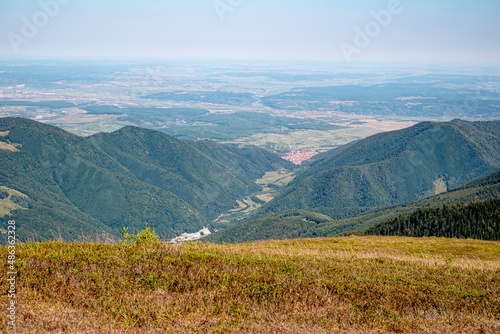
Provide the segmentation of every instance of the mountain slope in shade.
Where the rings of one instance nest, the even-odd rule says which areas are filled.
[[[244,223],[213,234],[203,239],[204,241],[217,242],[230,242],[234,243],[273,239],[327,237],[336,236],[340,234],[348,235],[353,231],[365,229],[398,217],[409,215],[418,210],[424,210],[430,208],[479,202],[487,200],[500,199],[500,170],[485,177],[454,190],[414,202],[385,208],[346,219],[334,220],[327,216],[301,210],[293,210],[271,215]]]
[[[264,213],[278,213],[288,210],[299,209],[323,213],[335,219],[346,218],[353,215],[387,206],[410,202],[434,195],[440,190],[457,188],[476,178],[484,176],[500,168],[500,122],[475,122],[455,121],[444,123],[423,122],[407,129],[379,134],[358,142],[330,157],[319,161],[298,175],[292,183],[278,196],[264,207]]]
[[[454,190],[414,202],[386,208],[346,219],[340,220],[329,226],[323,226],[317,229],[317,234],[324,235],[336,235],[345,231],[350,231],[365,229],[402,215],[408,215],[416,211],[431,208],[441,207],[445,205],[456,205],[466,203],[472,203],[500,198],[500,171],[499,171]]]
[[[312,234],[315,227],[319,225],[332,224],[336,222],[329,217],[318,213],[310,212],[303,210],[293,210],[285,212],[271,215],[222,230],[201,239],[205,242],[222,243],[220,242],[231,243],[254,242],[253,241],[290,239],[303,238]]]
[[[297,168],[294,164],[288,161],[284,160],[278,155],[270,152],[264,149],[253,147],[240,147],[233,145],[223,145],[211,140],[202,140],[190,143],[202,152],[217,161],[243,178],[257,179],[261,177],[263,170],[279,170],[280,168],[291,169]],[[250,165],[248,161],[252,162]]]
[[[107,154],[115,159],[139,180],[175,194],[198,209],[207,219],[213,219],[220,213],[233,207],[233,202],[243,194],[256,191],[260,188],[250,179],[236,174],[188,143],[159,132],[130,126],[109,134],[103,133],[93,136],[89,140]]]
[[[235,200],[259,189],[251,177],[264,175],[269,165],[258,163],[254,166],[250,159],[245,158],[246,153],[241,153],[239,163],[249,165],[254,174],[244,176],[230,169],[232,161],[217,161],[197,148],[196,143],[179,140],[160,132],[131,127],[127,127],[110,134],[100,134],[87,138],[78,137],[55,127],[20,118],[1,118],[0,123],[1,142],[16,147],[16,151],[0,149],[0,185],[28,194],[29,199],[24,210],[17,210],[0,219],[5,220],[15,218],[19,227],[18,233],[21,239],[45,240],[60,234],[65,240],[74,240],[81,236],[90,236],[103,233],[109,236],[117,236],[117,231],[123,225],[142,229],[147,222],[161,235],[166,238],[185,232],[194,232],[200,229],[220,213],[235,206]],[[229,154],[238,155],[239,151],[221,145],[214,148],[225,152],[219,156],[229,158]],[[290,166],[287,162],[273,155],[274,166]]]

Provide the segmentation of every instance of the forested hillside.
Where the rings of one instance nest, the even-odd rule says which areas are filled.
[[[436,208],[416,211],[410,215],[396,218],[363,231],[355,233],[361,235],[403,236],[420,237],[431,237],[429,236],[452,238],[468,238],[497,241],[500,240],[500,200],[490,200],[492,201],[479,202],[466,205],[444,206],[441,208]]]
[[[141,230],[147,222],[165,239],[186,232],[198,231],[221,213],[236,206],[235,200],[261,189],[254,181],[270,170],[293,167],[290,163],[273,154],[257,148],[240,149],[223,145],[214,144],[211,151],[204,153],[202,146],[207,144],[179,140],[160,132],[133,127],[127,127],[112,133],[104,133],[85,138],[76,136],[55,127],[29,120],[17,118],[1,118],[0,125],[2,146],[0,150],[0,186],[13,194],[17,192],[25,196],[22,204],[16,206],[8,201],[0,216],[2,220],[15,218],[18,223],[18,235],[21,239],[44,240],[60,236],[67,240],[79,240],[82,236],[89,237],[103,234],[108,237],[116,236],[123,225]]]
[[[336,219],[346,218],[360,213],[388,206],[411,202],[448,190],[457,188],[477,178],[500,169],[500,122],[468,122],[456,120],[451,122],[443,123],[424,122],[403,130],[379,134],[360,141],[318,161],[297,175],[294,181],[278,196],[264,208],[264,212],[279,213],[287,210],[300,209],[322,213]]]
[[[331,237],[342,234],[347,235],[357,231],[369,228],[398,217],[409,215],[416,211],[445,206],[451,206],[466,203],[472,203],[496,199],[500,199],[500,170],[457,189],[441,194],[410,203],[385,208],[371,212],[344,219],[334,220],[327,216],[302,210],[292,210],[277,214],[271,214],[216,233],[204,238],[205,241],[218,242],[230,242],[234,243],[261,240],[293,238]]]

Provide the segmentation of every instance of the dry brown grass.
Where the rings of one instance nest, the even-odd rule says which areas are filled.
[[[0,141],[0,150],[7,150],[13,152],[19,152],[19,148],[18,150],[14,145],[4,142]]]
[[[429,268],[437,268],[448,266],[465,269],[500,271],[500,252],[498,243],[468,239],[468,240],[436,238],[375,237],[377,236],[359,237],[324,239],[312,239],[286,240],[281,242],[267,241],[249,244],[237,244],[227,248],[227,252],[235,254],[242,252],[247,254],[285,256],[293,256],[319,258],[329,258],[343,261],[355,258],[360,259],[389,259],[395,261],[413,262]]]
[[[99,244],[30,243],[18,246],[19,286],[18,332],[37,333],[500,333],[500,243],[467,240],[364,237],[327,239],[271,241],[252,244],[228,245],[210,245],[196,244],[177,246],[162,244],[128,247]],[[5,272],[2,272],[1,283],[5,292]],[[7,299],[4,294],[0,300],[4,310]],[[6,259],[6,249],[1,247],[0,256]],[[3,318],[1,325],[4,331],[6,323]]]

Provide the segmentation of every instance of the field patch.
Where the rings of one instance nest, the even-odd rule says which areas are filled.
[[[0,218],[10,214],[13,211],[21,209],[26,209],[29,198],[28,196],[18,191],[4,186],[0,186]]]
[[[268,194],[256,195],[256,197],[263,201],[267,203],[271,201],[276,195],[277,194],[273,194],[267,193]]]
[[[444,178],[441,178],[434,181],[435,190],[435,194],[438,195],[442,193],[444,193],[448,191],[447,186],[444,180]]]
[[[284,186],[291,182],[294,178],[294,173],[284,173],[276,171],[272,171],[274,172],[268,172],[260,179],[256,181],[257,184],[262,185],[274,185],[280,187]]]
[[[13,152],[19,152],[19,149],[15,146],[14,145],[16,144],[12,144],[0,141],[0,150],[7,150]]]
[[[270,202],[273,198],[277,196],[279,189],[285,186],[293,180],[296,175],[292,172],[286,172],[285,170],[268,172],[261,178],[255,182],[262,187],[262,191],[256,193],[236,201],[238,207],[230,210],[222,214],[212,222],[215,223],[224,225],[216,225],[217,229],[229,227],[239,223],[244,218],[263,206],[263,204]]]

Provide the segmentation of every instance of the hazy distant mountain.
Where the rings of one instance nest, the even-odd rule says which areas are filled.
[[[197,143],[179,140],[160,132],[133,127],[127,127],[112,133],[101,133],[88,138],[78,137],[55,127],[20,118],[1,118],[0,123],[0,163],[0,186],[5,187],[11,192],[17,191],[29,197],[15,196],[22,205],[16,205],[9,216],[3,216],[0,220],[15,219],[18,223],[18,235],[23,239],[43,240],[59,234],[67,240],[75,240],[79,235],[92,236],[98,233],[113,234],[123,225],[142,229],[147,221],[160,235],[168,237],[185,232],[198,230],[223,212],[234,207],[236,200],[259,189],[254,180],[264,175],[266,171],[293,166],[278,156],[257,148],[240,149],[208,142]],[[211,150],[202,149],[211,145]]]
[[[402,78],[397,82],[388,82],[366,85],[345,85],[314,87],[298,87],[288,91],[264,97],[261,102],[267,107],[284,110],[335,110],[341,113],[359,115],[397,116],[446,117],[454,116],[465,117],[482,117],[486,115],[497,118],[500,94],[474,84],[472,89],[465,84],[482,79],[466,76],[451,76],[441,75],[419,76]],[[474,101],[475,108],[466,107],[464,101]],[[450,84],[440,86],[437,82],[446,82]],[[450,87],[464,85],[459,90]]]

